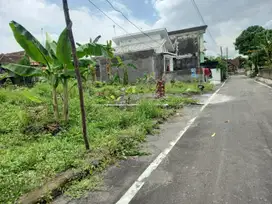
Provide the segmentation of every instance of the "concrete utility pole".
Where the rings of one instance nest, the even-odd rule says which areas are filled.
[[[116,30],[115,25],[113,25],[114,32],[115,38],[116,36]]]
[[[65,18],[68,34],[72,49],[72,53],[73,57],[74,65],[77,81],[79,94],[80,104],[81,113],[82,123],[82,127],[83,137],[85,144],[86,150],[89,150],[90,148],[88,139],[87,135],[86,116],[84,103],[84,99],[82,83],[81,77],[79,69],[79,64],[78,59],[76,55],[76,49],[73,35],[72,30],[72,23],[70,18],[68,5],[67,0],[63,0],[63,7]]]
[[[221,59],[221,63],[223,63],[223,49],[221,45],[220,47]],[[223,70],[221,68],[220,72],[221,70],[221,80],[224,80],[225,77],[224,76]]]
[[[226,47],[226,66],[227,70],[226,68],[226,74],[228,78],[228,47]]]

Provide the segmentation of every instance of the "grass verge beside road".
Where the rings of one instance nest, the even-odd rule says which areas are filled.
[[[146,135],[152,133],[154,124],[154,119],[165,118],[173,112],[174,108],[178,108],[182,104],[191,103],[195,100],[178,96],[173,96],[160,100],[141,98],[136,102],[140,105],[132,108],[123,109],[112,107],[96,106],[93,104],[99,104],[116,103],[116,99],[122,94],[119,86],[105,85],[93,86],[85,89],[85,99],[87,118],[87,126],[89,139],[91,146],[91,151],[86,153],[81,133],[79,102],[77,92],[77,88],[71,84],[69,89],[70,99],[69,103],[70,109],[70,120],[68,124],[56,123],[53,119],[53,113],[51,103],[51,94],[49,85],[41,83],[30,89],[10,86],[0,89],[0,158],[0,203],[14,203],[21,195],[30,191],[42,185],[57,174],[71,168],[80,169],[88,169],[91,176],[97,171],[101,171],[114,162],[119,159],[125,159],[126,157],[144,154],[140,148],[140,144],[145,141]],[[196,83],[177,83],[173,85],[167,84],[166,89],[171,93],[200,93]],[[67,190],[70,195],[77,196],[82,189],[87,190],[94,187],[94,182],[90,182],[83,180],[80,182],[76,182]],[[135,91],[126,95],[129,95],[154,92],[155,86],[136,85]],[[58,91],[58,96],[60,105],[62,101],[62,90],[61,86]],[[157,105],[160,104],[169,104],[173,108],[165,109]],[[208,86],[207,91],[212,90],[212,86]]]

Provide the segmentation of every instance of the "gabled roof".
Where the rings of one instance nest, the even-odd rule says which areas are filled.
[[[155,50],[161,46],[166,42],[166,46],[169,51],[174,51],[174,48],[172,43],[168,35],[166,28],[159,28],[161,29],[156,29],[140,32],[123,35],[116,37],[113,38],[113,42],[117,45],[116,50],[117,52],[125,50],[135,51],[146,50],[154,49]],[[137,39],[142,36],[146,36],[148,40],[148,42],[141,42],[141,40],[139,40],[135,43],[131,44],[123,45],[120,46],[120,42],[123,40],[133,39]],[[152,34],[158,34],[163,38],[159,40],[155,39],[152,39]]]
[[[165,35],[166,34],[167,36],[167,32],[166,28],[161,28],[157,29],[154,29],[141,32],[137,32],[128,34],[122,35],[115,37],[114,36],[112,40],[117,44],[119,44],[120,40],[128,39],[132,38],[136,38],[143,35],[149,35],[153,34],[158,33]],[[144,33],[146,34],[143,34]]]
[[[202,31],[205,32],[208,26],[206,25],[202,25],[204,26],[201,26],[189,28],[178,30],[168,32],[168,35],[172,35],[186,33],[198,31]]]
[[[23,51],[18,51],[20,52],[15,52],[3,54],[4,53],[0,54],[0,63],[2,64],[15,63],[19,62],[22,57],[24,56],[25,52]]]

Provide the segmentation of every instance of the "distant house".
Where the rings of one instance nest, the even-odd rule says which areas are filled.
[[[18,51],[20,52],[15,52],[9,53],[3,54],[5,53],[0,54],[0,64],[18,63],[22,58],[25,54],[25,52],[23,51]]]
[[[240,67],[240,59],[238,56],[237,58],[231,59],[228,60],[228,72],[232,72],[233,73],[237,72],[237,71]]]
[[[7,53],[3,54],[5,53],[0,54],[0,64],[4,65],[5,64],[13,63],[17,63],[25,56],[25,52],[23,51],[19,51],[17,52]],[[40,64],[39,63],[34,61],[30,58],[29,57],[30,63],[32,66],[36,66]]]
[[[20,52],[4,53],[0,54],[0,69],[0,74],[3,74],[7,71],[2,67],[1,66],[4,65],[14,63],[14,64],[19,63],[21,59],[25,56],[25,52],[23,51],[18,51]],[[9,77],[7,78],[10,78],[13,84],[23,84],[27,83],[31,84],[32,82],[32,78],[30,77],[21,77],[17,76],[13,73],[9,72]],[[30,63],[32,66],[36,66],[40,64],[34,61],[30,59]],[[0,85],[4,83],[7,80],[5,79],[4,79],[0,81]]]
[[[133,63],[137,68],[137,70],[129,69],[129,82],[135,82],[139,77],[143,77],[146,74],[154,73],[157,78],[161,78],[164,72],[167,80],[177,79],[178,80],[186,80],[191,79],[192,73],[191,74],[192,69],[199,68],[201,61],[204,61],[204,50],[205,52],[203,36],[207,27],[208,26],[202,26],[200,27],[191,28],[169,32],[164,28],[129,34],[116,37],[113,38],[113,42],[116,44],[115,49],[115,54],[120,56],[125,63]],[[106,59],[100,58],[99,60],[101,80],[105,81],[108,80],[106,72]],[[117,69],[112,69],[114,73]]]

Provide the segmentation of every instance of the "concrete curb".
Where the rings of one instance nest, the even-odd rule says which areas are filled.
[[[256,77],[255,80],[263,83],[271,87],[272,87],[272,80],[271,79],[267,79],[262,77]]]
[[[61,190],[62,187],[69,182],[76,179],[83,178],[88,172],[81,171],[77,170],[71,170],[71,169],[61,173],[54,178],[49,181],[44,185],[39,188],[35,189],[32,191],[28,193],[21,196],[17,202],[17,203],[22,204],[33,204],[41,202],[42,203],[50,196],[54,198],[62,193]]]

